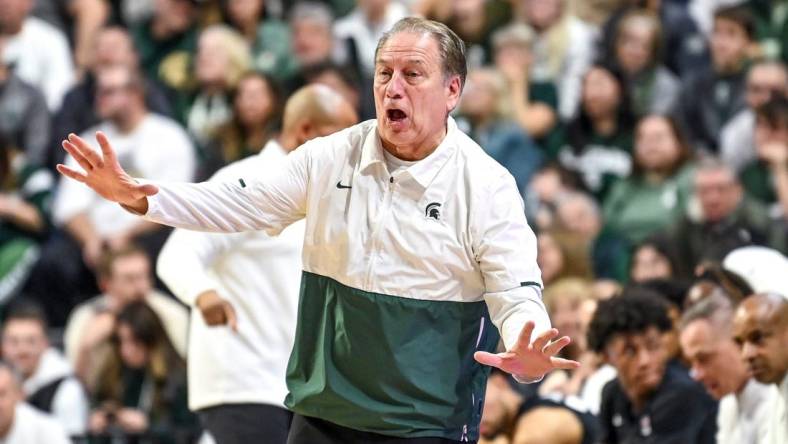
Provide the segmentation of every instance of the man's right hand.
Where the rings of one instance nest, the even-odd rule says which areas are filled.
[[[149,184],[140,184],[127,174],[120,165],[106,136],[100,130],[95,136],[101,148],[101,155],[84,140],[75,134],[69,134],[68,140],[64,140],[62,144],[64,148],[84,170],[84,173],[61,164],[57,165],[58,171],[64,175],[85,184],[107,200],[119,203],[140,214],[145,214],[148,209],[147,196],[155,195],[158,191],[156,186]]]
[[[200,311],[206,324],[210,326],[225,325],[229,325],[233,330],[237,332],[237,317],[234,309],[230,302],[220,297],[216,291],[210,290],[200,294],[196,300],[196,306]]]

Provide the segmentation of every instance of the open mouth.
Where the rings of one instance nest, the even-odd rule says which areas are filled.
[[[387,117],[390,121],[395,122],[400,122],[406,119],[407,117],[406,113],[403,111],[399,109],[389,109],[385,112],[387,113]]]

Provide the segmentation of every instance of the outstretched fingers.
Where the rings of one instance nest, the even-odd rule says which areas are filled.
[[[104,165],[104,161],[100,155],[94,150],[90,146],[86,141],[75,134],[71,133],[68,137],[68,141],[76,148],[86,161],[87,161],[91,164],[92,168],[102,168]]]
[[[549,342],[558,335],[558,329],[552,328],[540,334],[535,340],[534,338],[533,347],[535,350],[542,351]]]
[[[533,331],[535,327],[535,323],[532,321],[527,321],[525,324],[518,337],[518,339],[514,347],[515,350],[519,349],[523,349],[527,348],[530,344]]]
[[[494,367],[499,368],[503,365],[504,358],[499,354],[490,353],[488,352],[479,351],[474,353],[474,359],[481,364]]]
[[[78,181],[82,183],[86,183],[87,178],[85,174],[77,171],[69,167],[62,164],[57,164],[56,169],[63,175]]]
[[[568,336],[564,336],[546,345],[543,349],[543,353],[549,356],[554,356],[560,352],[563,348],[570,344],[571,340]]]
[[[103,156],[104,160],[112,164],[116,160],[114,151],[111,146],[107,137],[102,131],[96,131],[96,139],[99,143]]]
[[[65,139],[62,143],[63,148],[67,151],[78,164],[87,172],[91,171],[93,168],[92,164],[84,157],[79,149],[75,145]]]
[[[550,357],[550,361],[553,367],[559,369],[565,369],[569,370],[578,368],[580,367],[580,363],[576,361],[555,357]]]

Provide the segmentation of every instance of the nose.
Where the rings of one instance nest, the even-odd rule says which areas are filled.
[[[744,342],[744,343],[741,350],[741,354],[742,358],[746,361],[750,360],[756,356],[756,349],[752,344],[748,342]]]
[[[386,98],[393,99],[397,99],[402,97],[404,90],[404,84],[405,80],[400,73],[394,73],[389,81],[386,86]]]

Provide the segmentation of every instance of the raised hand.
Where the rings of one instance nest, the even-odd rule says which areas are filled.
[[[75,160],[84,169],[84,173],[61,164],[57,165],[57,169],[61,174],[85,184],[107,200],[120,203],[139,213],[146,213],[148,208],[147,197],[155,194],[159,191],[156,186],[149,184],[140,184],[127,174],[120,165],[106,136],[100,130],[95,136],[101,148],[101,154],[92,148],[85,140],[74,134],[69,134],[68,139],[63,141],[62,146]]]
[[[567,335],[553,341],[558,335],[558,330],[554,328],[543,333],[531,342],[531,338],[535,325],[533,321],[528,321],[522,330],[516,344],[508,351],[496,354],[485,352],[476,352],[473,357],[480,363],[498,368],[519,378],[532,380],[540,378],[554,369],[572,369],[580,367],[578,362],[556,357],[560,350],[570,343],[570,339]]]

